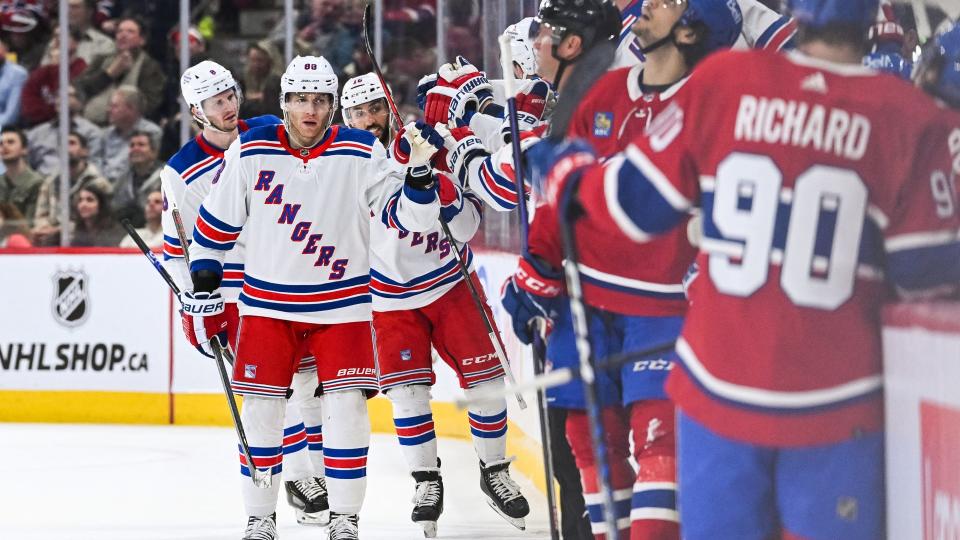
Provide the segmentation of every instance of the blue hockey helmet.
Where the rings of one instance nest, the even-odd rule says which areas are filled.
[[[927,92],[947,102],[951,107],[960,108],[960,23],[933,38],[924,49],[921,55],[915,75],[916,82]]]
[[[677,23],[682,26],[690,26],[695,23],[703,23],[709,30],[704,44],[708,53],[724,48],[732,47],[740,35],[742,30],[743,18],[741,10],[736,0],[688,0],[686,9]]]
[[[813,28],[820,28],[833,24],[846,24],[864,28],[865,32],[875,22],[879,7],[879,0],[788,0],[787,4],[789,14],[801,24]]]

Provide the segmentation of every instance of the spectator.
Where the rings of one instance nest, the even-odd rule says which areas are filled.
[[[329,62],[339,77],[343,77],[343,69],[351,60],[354,43],[359,39],[359,34],[351,33],[341,22],[344,9],[344,0],[313,0],[311,6],[311,16],[308,23],[297,31],[297,40],[313,54],[321,55]]]
[[[17,207],[10,203],[4,202],[0,202],[0,248],[20,248],[31,247],[32,245],[29,239],[30,232],[24,216]]]
[[[137,226],[142,226],[143,222],[141,210],[148,195],[154,190],[160,190],[160,174],[164,162],[157,159],[159,141],[146,132],[136,131],[130,136],[128,150],[130,167],[114,186],[113,209],[119,218],[128,217]]]
[[[175,28],[170,32],[169,43],[170,54],[167,55],[167,60],[164,65],[166,80],[166,87],[164,91],[164,99],[159,112],[163,118],[168,118],[179,112],[180,80],[181,71],[179,60],[180,40],[179,29]],[[197,29],[191,26],[188,31],[188,65],[194,65],[207,58],[206,51],[206,41]]]
[[[36,126],[27,132],[27,138],[30,143],[29,161],[31,166],[44,176],[56,174],[60,169],[59,144],[59,115],[55,114],[51,120]],[[75,88],[71,85],[68,89],[68,100],[70,120],[69,131],[77,132],[87,141],[91,155],[99,155],[102,144],[102,129],[78,114],[82,109],[82,102]],[[58,113],[59,107],[55,102],[54,108]]]
[[[49,22],[47,6],[39,2],[25,2],[9,0],[3,0],[3,5],[0,5],[0,28],[3,32],[3,39],[7,49],[15,53],[17,63],[25,69],[31,71],[38,66],[43,58],[49,39]]]
[[[30,74],[23,89],[22,98],[22,123],[27,126],[31,126],[52,120],[57,113],[56,103],[59,98],[59,36],[53,36],[47,58],[50,62],[35,69]],[[71,35],[68,39],[69,55],[69,77],[71,81],[86,69],[87,65],[86,61],[76,56],[77,44]]]
[[[143,50],[144,42],[144,25],[137,18],[122,18],[117,26],[115,41],[117,50],[115,54],[96,57],[88,67],[86,71],[77,78],[75,84],[80,91],[89,97],[84,109],[84,116],[98,125],[103,125],[107,123],[110,110],[111,99],[116,89],[123,85],[129,85],[139,89],[142,94],[143,105],[140,112],[146,116],[151,116],[162,103],[166,77],[160,64]]]
[[[48,177],[41,186],[34,218],[34,226],[32,231],[36,245],[55,245],[59,243],[60,224],[59,217],[59,201],[60,179],[59,174]],[[76,195],[82,188],[93,187],[108,194],[112,193],[112,185],[100,173],[96,166],[89,162],[87,140],[78,133],[71,132],[68,139],[68,147],[70,171],[70,197]]]
[[[91,184],[77,191],[72,200],[72,231],[70,247],[117,247],[125,235],[125,231],[114,218],[110,206],[110,196],[108,192]]]
[[[116,51],[116,47],[113,41],[109,37],[92,26],[93,5],[91,0],[68,0],[68,19],[70,34],[76,41],[76,57],[84,61],[85,65],[89,65],[95,57],[113,55]],[[52,41],[47,50],[42,63],[45,65],[58,63],[57,56],[51,56],[51,51],[57,46]]]
[[[0,39],[0,126],[8,126],[16,124],[20,113],[20,105],[22,90],[27,79],[27,70],[21,66],[7,58],[9,50],[5,39]]]
[[[373,66],[369,56],[366,51],[365,45],[361,42],[356,42],[354,46],[352,54],[352,60],[343,70],[345,79],[356,77],[373,71]],[[384,75],[387,76],[386,66],[384,66]]]
[[[109,126],[103,131],[103,142],[100,155],[91,155],[91,159],[99,167],[103,174],[115,186],[126,172],[129,165],[129,144],[131,136],[136,132],[147,132],[158,144],[162,134],[160,127],[142,116],[144,102],[143,96],[136,87],[124,85],[116,89],[111,97],[109,113]]]
[[[240,83],[243,89],[243,99],[239,114],[243,119],[266,114],[280,115],[279,99],[280,87],[280,77],[273,70],[272,60],[267,48],[252,42],[247,46],[246,65]]]
[[[26,157],[28,153],[28,141],[22,130],[11,127],[4,127],[0,133],[0,157],[5,165],[6,171],[0,178],[0,202],[11,203],[25,216],[32,216],[35,211],[40,189],[43,182],[43,177],[31,168],[27,163]]]
[[[150,248],[161,248],[163,245],[163,233],[161,224],[161,220],[163,204],[163,195],[159,189],[155,189],[147,195],[143,208],[143,214],[141,217],[141,221],[145,222],[145,227],[135,229],[139,235]],[[131,237],[127,234],[120,243],[120,247],[138,247]]]

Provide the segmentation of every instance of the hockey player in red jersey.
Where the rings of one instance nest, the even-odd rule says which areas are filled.
[[[432,179],[393,168],[382,145],[368,132],[330,125],[337,105],[338,80],[328,62],[321,57],[296,57],[281,78],[281,102],[284,124],[250,129],[229,147],[213,188],[200,208],[190,249],[193,290],[181,295],[185,311],[198,317],[195,326],[206,328],[210,337],[221,327],[223,302],[218,291],[224,278],[223,258],[245,229],[248,252],[239,302],[241,320],[232,385],[244,398],[242,417],[255,463],[249,465],[241,455],[241,473],[248,477],[250,465],[280,473],[283,401],[304,348],[315,358],[323,402],[324,460],[330,507],[329,539],[345,540],[358,538],[358,514],[364,498],[370,429],[365,399],[377,391],[370,322],[369,228],[371,212],[387,222],[411,231],[423,231],[435,222],[440,212]],[[276,539],[275,517],[277,488],[260,489],[245,479],[241,486],[248,517],[245,539]],[[438,135],[425,126],[407,142],[424,163],[440,145]]]
[[[164,264],[183,291],[190,288],[189,272],[184,262],[183,251],[173,217],[173,209],[179,210],[186,237],[191,236],[201,202],[211,189],[213,180],[222,162],[225,149],[243,132],[262,125],[278,125],[282,120],[271,114],[244,120],[237,116],[243,95],[232,75],[226,68],[212,61],[203,61],[185,71],[181,79],[182,94],[202,132],[191,140],[170,159],[161,173],[165,203],[162,216],[164,235]],[[328,520],[328,506],[322,460],[322,407],[314,392],[317,387],[314,360],[308,357],[301,363],[293,382],[294,393],[289,400],[285,418],[283,454],[287,499],[294,508],[298,522],[305,524],[325,524]],[[239,239],[228,255],[224,265],[228,278],[222,282],[221,289],[225,302],[226,334],[225,347],[228,342],[235,350],[239,320],[236,301],[242,284],[244,249],[243,240]],[[193,317],[184,314],[183,325],[187,339],[204,354],[210,355],[209,345],[199,345],[197,330],[201,332],[199,339],[204,340],[203,329],[193,327]]]
[[[482,217],[482,203],[475,195],[458,187],[446,174],[435,173],[439,186],[441,214],[458,246],[451,246],[439,223],[419,234],[387,227],[378,221],[371,223],[371,277],[379,386],[393,405],[394,421],[401,447],[416,483],[412,519],[423,527],[426,537],[436,537],[436,523],[443,508],[443,488],[430,403],[430,387],[435,381],[430,346],[456,373],[467,397],[503,386],[504,373],[466,282],[459,270],[452,250],[458,248],[479,293],[482,288],[472,268],[473,254],[466,242],[474,236]],[[482,491],[491,500],[491,507],[521,529],[530,506],[509,474],[506,453],[507,410],[505,398],[475,402],[467,409],[474,444],[480,463]],[[389,142],[391,137],[386,97],[377,75],[371,73],[347,80],[341,100],[345,120],[350,127],[365,129]],[[408,149],[394,144],[394,158],[401,163],[408,159]],[[482,298],[487,317],[493,322],[493,314]]]
[[[679,506],[684,538],[880,538],[884,537],[883,408],[878,311],[891,285],[909,296],[954,290],[960,282],[960,219],[937,179],[949,174],[951,161],[942,110],[906,84],[861,66],[867,29],[877,10],[877,0],[790,0],[791,13],[798,23],[798,52],[781,55],[758,51],[718,54],[704,61],[648,130],[623,153],[601,165],[582,142],[563,147],[549,181],[557,183],[551,204],[579,203],[586,227],[619,232],[641,243],[681,225],[692,207],[703,209],[700,273],[688,289],[691,303],[677,347],[680,361],[668,380],[668,393],[678,406]],[[769,74],[748,79],[728,77],[733,72]]]
[[[643,65],[607,72],[583,98],[570,123],[570,136],[588,139],[600,157],[608,157],[623,149],[629,141],[643,133],[685,83],[691,69],[708,53],[732,46],[740,35],[742,18],[738,5],[721,0],[654,0],[646,3],[633,27],[646,58]],[[687,305],[681,282],[696,253],[680,228],[640,249],[622,250],[627,237],[604,230],[588,229],[581,223],[578,228],[581,273],[585,302],[591,306],[591,341],[597,358],[646,349],[676,339]],[[624,538],[679,538],[675,501],[674,410],[662,387],[673,362],[671,357],[638,358],[619,371],[600,376],[604,401],[603,418],[615,502],[622,513],[616,516]],[[560,270],[564,255],[559,240],[559,217],[554,208],[539,206],[530,228],[529,253],[524,254],[518,272],[504,287],[504,303],[521,333],[530,325],[531,306],[554,306],[560,290]],[[567,416],[567,432],[581,474],[595,536],[606,534],[598,480],[583,402]],[[561,18],[570,16],[558,9],[554,12],[540,12],[545,26],[573,26]],[[579,385],[572,385],[561,399],[574,402]],[[629,464],[631,431],[637,472]],[[543,34],[543,40],[557,40],[551,34]],[[565,309],[556,309],[558,314],[567,317]]]

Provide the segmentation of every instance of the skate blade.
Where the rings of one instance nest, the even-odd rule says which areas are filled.
[[[424,538],[435,538],[437,535],[437,521],[419,521],[421,522],[416,522],[423,530]]]
[[[524,518],[515,518],[508,515],[499,509],[493,501],[487,499],[486,501],[489,507],[492,509],[506,521],[512,525],[520,530],[525,530],[525,522]]]
[[[330,510],[325,510],[314,513],[307,513],[299,509],[295,509],[296,519],[299,524],[307,526],[325,526],[329,524],[330,518]]]

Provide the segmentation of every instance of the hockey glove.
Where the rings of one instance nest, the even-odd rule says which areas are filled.
[[[540,125],[546,108],[547,98],[550,91],[548,84],[542,80],[529,80],[520,90],[516,96],[516,109],[519,132],[529,131]],[[505,144],[510,144],[511,140],[510,119],[506,117],[501,126],[501,137]]]
[[[418,81],[417,92],[417,102],[418,108],[422,111],[424,111],[426,106],[427,92],[434,88],[437,84],[438,75],[434,73],[435,74],[430,74],[423,77]]]
[[[525,259],[521,259],[521,266],[516,273],[505,281],[501,293],[501,304],[510,315],[514,332],[520,341],[529,345],[533,340],[535,328],[534,322],[535,318],[542,318],[545,323],[545,328],[547,335],[552,330],[555,313],[555,305],[559,291],[559,280],[544,280],[539,278],[531,277],[528,271],[523,268],[525,264],[529,267],[529,262]],[[553,294],[542,294],[532,291],[527,287],[533,283],[539,291],[553,291]]]
[[[184,333],[188,341],[200,352],[206,356],[214,358],[214,354],[210,344],[210,339],[217,339],[222,347],[226,347],[228,340],[227,328],[228,322],[224,312],[225,302],[219,293],[195,292],[186,291],[180,294],[182,325]]]
[[[440,169],[452,173],[462,187],[467,184],[466,178],[467,166],[474,157],[486,157],[489,153],[479,137],[475,135],[469,127],[464,126],[450,130],[442,129],[438,130],[444,138],[444,149],[436,156],[435,161]]]
[[[432,190],[435,186],[432,171],[429,166],[420,166],[416,167],[407,168],[407,173],[405,179],[405,183],[415,190],[422,191]]]
[[[576,197],[576,192],[581,178],[586,169],[597,162],[593,149],[587,142],[577,139],[569,142],[555,143],[545,139],[535,144],[523,153],[530,169],[535,177],[545,178],[546,198],[545,203],[556,209],[561,216],[576,218],[583,211]]]
[[[424,109],[426,122],[430,124],[442,123],[452,127],[469,125],[470,119],[481,107],[492,100],[492,87],[485,75],[464,59],[467,65],[463,66],[458,63],[446,64],[440,68],[436,86],[427,92]]]
[[[396,161],[402,165],[410,167],[418,167],[429,164],[431,157],[444,147],[444,138],[437,130],[421,121],[417,121],[408,124],[399,130],[394,140],[393,147],[393,154]]]

